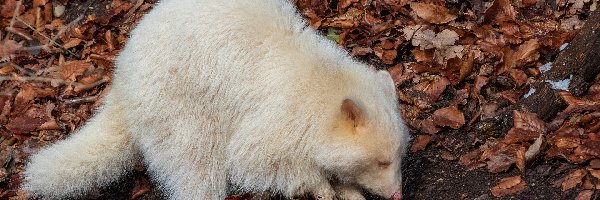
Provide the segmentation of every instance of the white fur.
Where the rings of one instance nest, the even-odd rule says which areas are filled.
[[[393,84],[388,72],[377,72],[349,57],[345,51],[307,27],[290,2],[279,0],[250,1],[246,0],[212,1],[204,0],[164,0],[148,13],[133,32],[124,50],[117,59],[113,85],[107,100],[96,116],[73,136],[34,155],[26,169],[24,187],[40,197],[59,198],[79,196],[94,187],[106,186],[127,172],[140,153],[153,178],[171,199],[223,199],[230,185],[238,190],[255,192],[268,191],[281,193],[289,197],[309,193],[322,198],[362,199],[359,188],[365,188],[377,194],[388,197],[401,188],[400,164],[408,139],[407,131],[400,116]],[[360,124],[354,127],[340,110],[343,99],[351,99],[362,112]],[[380,166],[378,162],[389,162],[389,166]]]

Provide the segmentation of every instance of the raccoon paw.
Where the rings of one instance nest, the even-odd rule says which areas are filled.
[[[322,187],[313,192],[312,193],[314,199],[319,200],[334,200],[335,195],[335,191],[331,188],[332,187],[328,185],[323,187]]]
[[[340,186],[336,186],[335,188],[337,200],[365,200],[365,197],[364,197],[359,189],[353,186],[347,185],[342,185]]]

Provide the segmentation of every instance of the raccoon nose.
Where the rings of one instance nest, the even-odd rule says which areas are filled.
[[[402,192],[401,190],[397,192],[396,192],[393,194],[391,199],[394,200],[402,200]]]

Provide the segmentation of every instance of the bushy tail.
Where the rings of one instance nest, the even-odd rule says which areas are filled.
[[[133,166],[138,156],[123,122],[122,109],[114,102],[108,101],[87,124],[68,138],[39,151],[31,157],[24,173],[23,189],[30,191],[34,196],[52,199],[61,199],[80,196],[95,188],[105,186],[117,180],[127,173]]]

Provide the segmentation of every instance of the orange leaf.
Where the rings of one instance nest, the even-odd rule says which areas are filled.
[[[411,152],[416,152],[422,150],[424,150],[426,147],[430,142],[432,138],[432,136],[430,135],[420,135],[416,137],[411,146]]]
[[[517,128],[525,130],[530,131],[536,132],[541,134],[546,133],[547,129],[544,121],[540,120],[535,114],[527,112],[520,112],[515,110],[514,112],[513,110],[513,116],[514,128]]]
[[[571,173],[570,173],[564,177],[564,179],[561,185],[562,189],[562,191],[566,191],[571,189],[582,183],[582,178],[587,174],[586,170],[582,169],[578,169],[571,171]]]
[[[451,13],[447,8],[440,6],[431,4],[421,3],[411,3],[410,6],[413,11],[421,18],[430,23],[439,24],[444,24],[449,22],[457,18],[457,16]]]
[[[433,114],[432,118],[437,125],[442,126],[448,126],[454,129],[457,129],[461,127],[465,124],[465,119],[463,113],[455,107],[451,106],[452,107],[447,107],[436,110]]]
[[[524,181],[523,182],[520,176],[513,176],[515,177],[511,177],[502,179],[500,183],[491,189],[492,195],[496,197],[500,197],[512,194],[517,194],[521,192],[525,189],[526,185]]]

